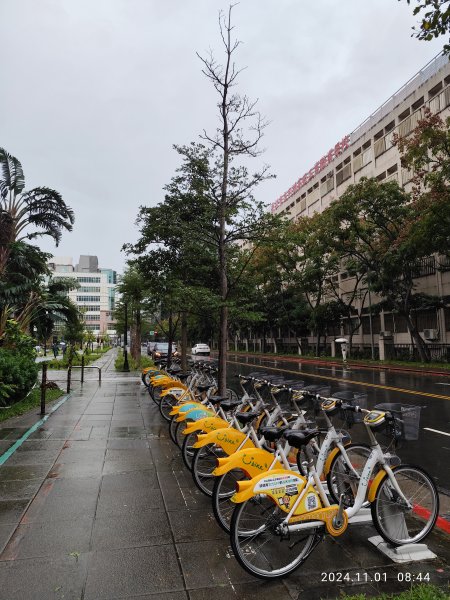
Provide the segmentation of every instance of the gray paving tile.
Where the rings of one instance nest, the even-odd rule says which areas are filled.
[[[93,553],[86,585],[84,600],[110,600],[114,598],[125,597],[141,594],[158,594],[171,591],[183,591],[183,580],[179,568],[175,548],[171,545],[161,545],[159,546],[145,547],[115,550],[106,552],[98,551]]]
[[[32,480],[0,482],[0,501],[5,500],[14,500],[29,499],[33,497],[43,482],[41,479],[35,479]]]
[[[33,452],[27,451],[22,451],[19,449],[8,459],[5,465],[9,466],[18,465],[36,465],[53,464],[58,456],[60,450],[53,449],[48,451],[45,450]]]
[[[207,509],[203,508],[198,510],[180,509],[168,512],[169,518],[175,541],[176,542],[191,542],[205,540],[223,540],[228,542],[230,536],[221,529],[217,523],[211,508]]]
[[[47,522],[57,520],[64,520],[77,519],[83,517],[94,517],[97,503],[97,494],[86,495],[54,493],[50,481],[46,487],[43,486],[42,493],[38,494],[30,505],[22,522]]]
[[[159,488],[158,480],[156,472],[152,466],[143,470],[125,473],[119,473],[104,475],[102,478],[102,495],[110,492],[131,491],[135,491],[140,494],[144,494],[148,491],[152,491]]]
[[[105,448],[89,450],[84,449],[75,447],[73,446],[62,450],[58,458],[58,462],[66,464],[69,463],[81,462],[82,463],[98,463],[103,461],[105,454]]]
[[[77,519],[47,521],[43,523],[31,523],[19,525],[2,556],[2,560],[13,560],[25,558],[68,556],[72,553],[88,552],[93,522],[93,517],[82,517]]]
[[[111,517],[116,516],[122,518],[131,512],[140,512],[152,509],[164,509],[163,499],[159,489],[147,490],[138,494],[135,490],[119,491],[114,491],[106,492],[102,489],[98,502],[97,510],[96,514],[97,518]]]
[[[7,544],[8,541],[11,537],[16,529],[17,525],[13,523],[7,524],[0,524],[0,560],[2,560],[2,553]]]
[[[225,598],[232,600],[293,600],[293,598],[283,583],[277,582],[259,582],[254,579],[251,583],[215,586],[213,581],[211,586],[199,589],[189,590],[189,600],[222,600]]]
[[[234,557],[230,555],[229,542],[223,541],[202,541],[197,542],[176,544],[182,568],[187,590],[208,587],[213,581],[216,586],[250,582],[254,581],[254,577],[246,573],[238,564]]]
[[[66,478],[100,477],[103,469],[103,460],[100,459],[89,463],[70,463],[72,462],[64,463],[56,463],[49,474],[49,477]]]
[[[101,549],[112,549],[169,544],[172,542],[172,535],[167,516],[164,510],[159,510],[154,509],[134,512],[124,512],[122,516],[115,516],[96,519],[92,537],[92,547],[94,550]]]
[[[108,449],[126,450],[139,449],[149,449],[149,443],[147,439],[134,439],[121,438],[117,439],[108,439],[107,444]]]
[[[1,562],[0,575],[0,586],[2,597],[8,600],[34,600],[38,599],[73,600],[80,600],[87,572],[87,564],[86,555],[77,557],[52,557]]]
[[[28,465],[24,466],[20,465],[10,465],[7,463],[0,467],[0,481],[28,480],[33,479],[44,479],[50,469],[50,465]]]
[[[29,502],[29,499],[23,499],[21,500],[0,500],[0,524],[11,523],[18,523]]]

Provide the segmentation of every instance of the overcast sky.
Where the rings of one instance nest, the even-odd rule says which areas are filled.
[[[120,250],[122,243],[136,241],[139,232],[134,224],[139,205],[153,206],[164,199],[162,187],[171,180],[179,161],[172,144],[186,144],[197,139],[203,128],[213,131],[217,122],[215,98],[209,82],[204,78],[196,51],[203,54],[211,47],[222,59],[217,26],[218,11],[229,6],[224,0],[0,0],[0,146],[18,158],[24,166],[27,189],[43,184],[58,190],[76,213],[74,232],[65,233],[58,249],[43,237],[40,246],[58,256],[98,255],[101,266],[123,271],[125,256]],[[233,10],[237,36],[243,43],[236,58],[239,65],[248,67],[240,77],[239,91],[259,100],[259,109],[271,122],[262,143],[267,152],[255,164],[269,163],[277,178],[261,185],[258,197],[269,204],[282,194],[343,136],[349,133],[442,49],[442,39],[427,43],[411,38],[411,28],[417,21],[405,0],[242,0]]]

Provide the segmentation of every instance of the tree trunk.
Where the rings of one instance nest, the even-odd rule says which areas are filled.
[[[135,353],[136,354],[135,359],[137,363],[138,367],[140,365],[141,355],[141,314],[139,306],[136,311],[136,329],[135,342],[136,346]]]
[[[170,310],[168,320],[168,349],[167,364],[167,368],[170,368],[171,364],[172,356],[173,334],[173,315],[172,310]]]
[[[181,317],[181,366],[183,371],[187,371],[187,355],[188,351],[187,344],[188,346],[187,335],[187,312],[182,310]]]
[[[431,358],[430,352],[428,347],[426,343],[420,335],[409,314],[405,314],[407,325],[409,332],[414,343],[417,348],[422,362],[430,362]]]

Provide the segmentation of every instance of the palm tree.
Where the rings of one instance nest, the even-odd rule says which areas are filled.
[[[72,209],[66,205],[60,193],[48,187],[38,187],[28,191],[24,191],[25,179],[22,166],[19,160],[11,155],[5,150],[0,147],[0,277],[4,274],[12,243],[32,239],[45,235],[52,237],[58,246],[61,237],[63,228],[71,232],[74,221],[74,215]]]

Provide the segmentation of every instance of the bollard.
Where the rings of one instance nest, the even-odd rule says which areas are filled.
[[[85,359],[84,355],[82,355],[81,360],[81,384],[85,383],[84,382],[84,375]]]
[[[99,368],[99,384],[101,384],[101,376],[102,372],[101,368]]]
[[[70,392],[71,380],[71,371],[72,367],[70,363],[68,368],[67,375],[67,394],[71,393]]]
[[[47,371],[48,365],[45,361],[42,366],[42,372],[41,391],[40,415],[45,415],[46,390],[47,375]]]

